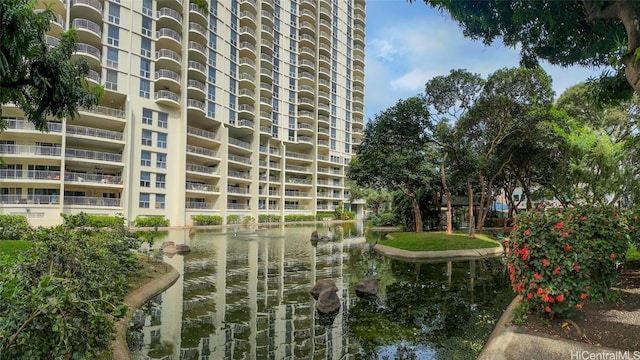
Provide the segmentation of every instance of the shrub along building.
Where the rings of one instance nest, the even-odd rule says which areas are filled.
[[[206,8],[185,0],[67,0],[41,1],[40,8],[49,2],[56,16],[45,39],[50,46],[57,46],[62,31],[77,27],[79,36],[75,57],[85,59],[91,68],[86,81],[104,86],[105,94],[99,107],[82,110],[74,120],[50,121],[48,133],[38,133],[16,108],[8,105],[1,110],[8,127],[0,136],[0,187],[1,195],[0,214],[24,214],[33,225],[52,225],[61,222],[60,213],[123,214],[130,222],[137,216],[164,215],[172,225],[189,225],[193,215],[245,216],[303,214],[332,211],[343,202],[350,208],[345,182],[346,169],[354,149],[362,139],[364,115],[365,0],[251,0],[207,1]]]

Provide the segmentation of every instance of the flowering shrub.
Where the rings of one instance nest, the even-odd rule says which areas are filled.
[[[569,316],[576,310],[581,310],[583,301],[590,298],[601,300],[605,297],[616,278],[615,261],[626,253],[628,246],[628,236],[624,218],[620,216],[615,208],[607,207],[581,207],[560,211],[544,212],[532,211],[519,214],[516,219],[510,239],[505,242],[507,251],[508,269],[513,290],[522,296],[521,307],[536,312]]]
[[[627,226],[628,226],[630,242],[635,245],[637,249],[640,249],[640,208],[636,208],[636,209],[628,214],[627,218],[628,222]]]

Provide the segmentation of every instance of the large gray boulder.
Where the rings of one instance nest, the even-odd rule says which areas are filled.
[[[315,241],[317,242],[319,238],[318,233],[318,231],[316,230],[314,230],[311,235],[311,238],[310,239],[312,242]]]
[[[317,281],[310,291],[310,293],[316,301],[316,308],[318,312],[326,314],[339,311],[340,307],[340,300],[337,294],[338,288],[332,280],[326,279]]]
[[[376,297],[379,290],[379,283],[377,279],[367,279],[362,281],[361,281],[355,285],[355,291],[357,296],[361,298],[367,298]]]

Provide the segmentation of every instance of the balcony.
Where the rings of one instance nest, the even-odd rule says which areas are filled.
[[[313,158],[312,156],[307,154],[294,152],[290,151],[287,151],[285,154],[286,157],[291,158],[311,161]]]
[[[237,194],[246,195],[250,194],[250,189],[248,188],[243,188],[232,186],[228,186],[227,188],[227,192],[230,194]]]
[[[228,160],[232,161],[249,165],[251,164],[251,159],[248,157],[241,156],[233,154],[229,154],[228,156]]]
[[[217,193],[219,192],[219,188],[215,186],[208,184],[192,182],[187,181],[185,184],[186,191],[187,190],[202,192],[208,192]]]
[[[189,109],[193,109],[198,110],[204,113],[205,111],[205,103],[201,101],[194,99],[187,99],[187,108]]]
[[[194,164],[187,163],[186,166],[186,171],[190,172],[194,172],[207,175],[218,176],[218,173],[216,167],[210,167]]]
[[[165,69],[161,69],[155,72],[156,87],[164,87],[173,85],[177,87],[180,87],[181,76],[177,73],[173,71]],[[163,83],[166,81],[171,83],[168,85]]]
[[[84,173],[72,172],[65,172],[64,177],[64,182],[82,183],[105,184],[122,185],[122,177],[113,175],[103,174]]]
[[[0,144],[0,154],[10,155],[25,156],[36,156],[34,157],[48,156],[59,157],[61,154],[61,148],[59,147],[32,145]]]
[[[212,140],[219,141],[219,136],[214,132],[189,126],[188,128],[187,126],[187,134],[193,135]]]
[[[189,11],[191,15],[193,15],[198,14],[195,16],[190,16],[190,19],[194,19],[198,18],[205,25],[207,24],[208,16],[207,12],[202,8],[196,4],[190,3],[189,6]]]
[[[170,60],[180,65],[182,61],[182,59],[181,55],[176,52],[169,49],[162,49],[158,51],[156,51],[156,60]]]
[[[154,93],[154,100],[159,104],[166,105],[174,107],[179,107],[180,103],[180,99],[179,95],[173,92],[166,90],[161,90]]]
[[[15,130],[23,130],[36,132],[40,133],[40,131],[36,129],[33,123],[29,121],[25,120],[11,119],[4,119],[6,125],[6,129]],[[61,133],[62,129],[62,124],[60,123],[48,121],[47,125],[48,131],[51,132]]]
[[[203,64],[196,61],[188,61],[188,69],[190,70],[194,70],[198,72],[206,77],[206,68]]]
[[[204,202],[194,201],[190,201],[186,203],[186,208],[189,209],[193,209],[210,210],[215,208],[215,204],[214,203]]]
[[[89,69],[86,79],[91,82],[95,84],[93,85],[100,85],[101,83],[101,76],[99,73],[92,69]]]
[[[0,179],[7,180],[51,180],[55,181],[60,180],[60,171],[46,171],[26,170],[4,169],[0,169]]]
[[[247,180],[251,179],[250,173],[249,172],[245,172],[230,170],[228,170],[228,176],[231,177],[239,179],[243,179]]]
[[[73,0],[71,1],[71,5],[74,9],[75,7],[82,8],[86,8],[96,12],[102,15],[103,11],[103,7],[99,0]]]
[[[246,119],[242,119],[237,122],[237,126],[240,127],[246,127],[252,129],[254,128],[254,122]]]
[[[248,205],[239,203],[227,203],[227,209],[242,210],[250,210],[250,208]]]
[[[187,81],[187,86],[188,90],[198,90],[200,93],[205,94],[207,93],[205,84],[199,81],[191,79]]]
[[[97,37],[97,40],[101,42],[102,38],[102,31],[101,27],[97,24],[89,20],[80,18],[77,18],[72,21],[71,27],[76,28],[81,31],[84,31]]]
[[[60,196],[58,195],[0,195],[0,204],[6,205],[13,204],[21,204],[19,205],[28,204],[32,205],[53,204],[58,204]]]
[[[83,112],[101,115],[103,115],[120,119],[126,119],[126,114],[124,110],[113,108],[102,106],[97,106],[93,108],[80,108],[80,111]]]
[[[192,154],[202,156],[213,158],[217,158],[217,152],[213,150],[201,147],[191,145],[187,145],[186,147],[186,151],[188,154]]]
[[[172,29],[168,28],[161,28],[156,31],[156,48],[168,48],[170,47],[177,52],[181,49],[182,37],[179,33]]]
[[[203,55],[203,56],[207,56],[207,51],[206,47],[199,43],[195,41],[189,41],[188,45],[188,49],[191,51],[196,51]]]
[[[59,45],[60,41],[58,38],[50,35],[45,35],[45,43],[50,47],[55,47]]]
[[[79,149],[67,148],[65,152],[65,156],[67,159],[74,160],[76,159],[83,160],[101,161],[113,163],[122,163],[122,155],[114,153],[92,151]]]
[[[182,15],[175,10],[173,9],[164,7],[164,8],[159,9],[156,13],[158,22],[159,22],[163,19],[170,19],[175,22],[176,22],[179,27],[181,25],[183,20]]]
[[[121,207],[121,199],[117,198],[91,197],[69,196],[64,196],[64,205],[71,205],[69,206],[78,205],[83,205],[103,207]]]
[[[92,65],[97,67],[100,66],[101,60],[101,52],[95,47],[91,45],[83,43],[76,43],[76,54],[87,55],[90,58],[87,60],[95,60],[88,62]]]
[[[247,142],[233,138],[230,137],[227,142],[231,145],[233,145],[244,149],[251,150],[251,144]]]
[[[189,25],[189,32],[195,36],[198,36],[205,44],[208,40],[207,36],[208,32],[206,28],[203,26],[199,24],[194,22],[190,22]]]
[[[123,139],[123,133],[121,132],[106,130],[95,128],[80,126],[71,125],[67,125],[66,130],[66,135],[92,137],[111,140],[122,141]]]

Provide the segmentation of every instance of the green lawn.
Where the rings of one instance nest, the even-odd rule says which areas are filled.
[[[26,241],[20,240],[0,240],[0,255],[7,255],[11,257],[21,252],[24,252],[32,247],[32,243]]]
[[[456,233],[448,235],[444,232],[434,232],[431,231],[418,234],[414,232],[400,232],[390,233],[391,239],[382,239],[379,244],[411,251],[432,251],[455,250],[485,248],[496,247],[500,245],[497,241],[493,240],[488,236],[481,234],[476,234],[476,238],[470,238],[465,234]]]

